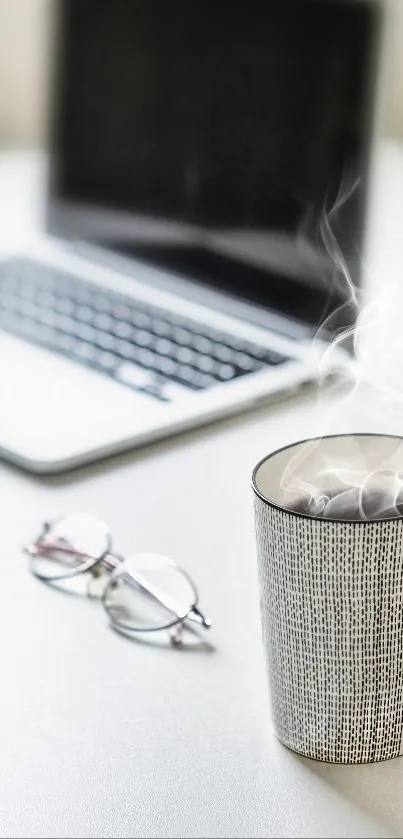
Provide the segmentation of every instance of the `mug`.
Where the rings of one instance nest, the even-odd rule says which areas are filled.
[[[261,460],[254,469],[252,481],[255,497],[255,515],[263,639],[268,672],[275,729],[279,740],[297,753],[323,761],[350,764],[372,762],[400,756],[403,751],[403,518],[387,504],[385,512],[357,521],[345,511],[337,517],[315,514],[306,510],[318,509],[318,498],[332,497],[363,480],[382,483],[387,475],[394,477],[399,491],[403,466],[403,438],[376,434],[350,434],[331,436],[303,441],[278,450]],[[311,492],[310,507],[306,502],[306,492]]]

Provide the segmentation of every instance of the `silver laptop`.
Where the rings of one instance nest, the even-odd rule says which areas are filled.
[[[343,285],[319,233],[322,214],[330,207],[345,175],[361,178],[359,186],[331,223],[356,284],[364,217],[369,139],[371,130],[374,51],[378,28],[376,4],[308,0],[275,2],[170,0],[89,0],[85,3],[64,0],[58,24],[52,120],[47,235],[9,252],[3,241],[0,269],[0,455],[34,472],[56,472],[155,440],[294,391],[318,375],[317,347],[312,352],[312,337],[318,324],[333,312],[322,340],[329,340],[355,316],[345,303]]]

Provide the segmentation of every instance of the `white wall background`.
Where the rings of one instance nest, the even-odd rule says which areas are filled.
[[[387,0],[387,16],[383,58],[384,64],[384,90],[383,133],[391,137],[403,140],[403,0]]]
[[[44,145],[47,93],[51,44],[52,16],[61,0],[0,0],[0,145],[5,146],[15,145],[30,146],[40,146]],[[384,66],[379,131],[383,135],[403,140],[403,0],[385,0],[387,11],[387,22],[383,54]]]
[[[51,12],[60,0],[0,0],[0,145],[15,145],[42,146],[44,139],[44,129],[46,109],[49,57]]]

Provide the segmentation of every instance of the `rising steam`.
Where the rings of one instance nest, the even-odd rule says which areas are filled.
[[[334,231],[337,216],[358,187],[358,182],[348,182],[344,179],[332,207],[323,212],[319,227],[320,238],[331,260],[332,268],[332,288],[343,301],[339,306],[324,317],[315,335],[314,344],[323,346],[323,337],[331,332],[336,334],[331,343],[317,355],[320,378],[318,416],[321,427],[317,432],[319,438],[334,432],[334,414],[345,412],[354,399],[361,400],[363,391],[371,394],[370,403],[371,409],[378,417],[382,415],[382,432],[387,432],[383,421],[392,413],[403,413],[403,339],[399,349],[396,337],[402,333],[402,315],[396,304],[397,297],[390,286],[371,301],[364,300],[364,292],[356,288]],[[324,447],[317,443],[297,449],[284,470],[281,482],[285,506],[315,516],[336,519],[370,520],[403,515],[403,444],[396,447],[393,457],[383,455],[381,446],[376,463],[366,463],[362,448],[357,444],[356,453],[350,449],[344,462],[333,463],[323,459]],[[351,316],[352,311],[356,316],[354,325],[335,329],[336,324]],[[316,445],[321,449],[317,470],[312,473],[312,461]],[[370,286],[370,274],[363,264],[362,271],[365,276],[364,288]],[[337,377],[329,380],[329,375],[337,368]],[[310,470],[306,469],[307,456],[310,460]],[[331,403],[327,413],[325,409],[326,402]]]

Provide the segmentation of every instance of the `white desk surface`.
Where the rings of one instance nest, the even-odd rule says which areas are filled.
[[[250,414],[205,428],[60,478],[35,479],[5,464],[0,467],[1,555],[0,662],[0,835],[4,837],[375,837],[403,835],[403,758],[376,765],[345,767],[322,764],[296,756],[278,743],[271,728],[260,633],[250,474],[255,461],[271,449],[316,432],[326,410],[312,391]],[[35,532],[39,521],[72,509],[93,511],[110,523],[118,551],[155,549],[173,556],[193,574],[201,591],[201,603],[214,621],[210,637],[216,651],[163,648],[125,639],[111,630],[99,603],[88,602],[50,590],[31,577],[19,546]],[[379,182],[393,189],[384,205],[376,204],[377,235],[385,250],[380,264],[397,264],[401,233],[389,248],[386,209],[401,223],[398,207],[403,193],[403,150],[388,148]],[[3,237],[30,218],[30,208],[21,202],[26,184],[18,157],[4,158],[0,170],[3,186],[0,210]],[[337,430],[392,430],[368,411],[346,407],[336,411]],[[403,431],[397,416],[393,430]]]

